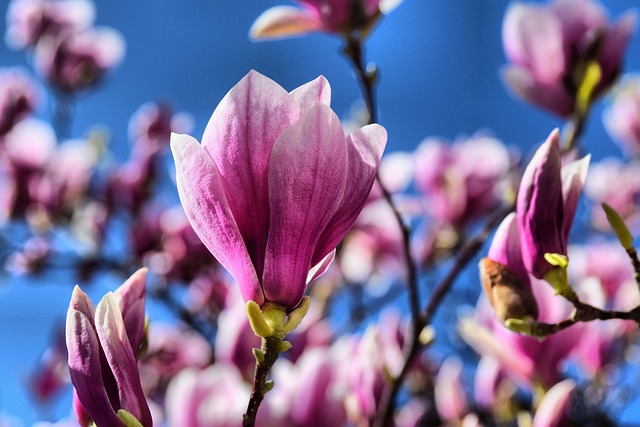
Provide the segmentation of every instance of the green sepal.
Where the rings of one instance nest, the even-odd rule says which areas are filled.
[[[278,304],[267,302],[262,306],[262,313],[264,318],[273,331],[278,332],[283,332],[285,326],[286,318],[286,312],[285,308]]]
[[[617,237],[622,246],[625,250],[629,250],[633,248],[633,238],[627,226],[624,221],[619,214],[619,213],[606,203],[602,203],[602,207],[605,212],[607,220],[616,234]]]
[[[252,350],[254,358],[255,358],[257,363],[259,364],[264,363],[265,358],[265,354],[264,353],[261,349],[255,348],[252,349]]]
[[[143,427],[141,423],[129,412],[123,409],[121,409],[117,411],[117,415],[124,424],[128,427]]]
[[[255,335],[260,337],[265,338],[273,336],[275,331],[268,323],[259,306],[255,301],[249,300],[246,304],[246,311],[249,319],[250,325]]]
[[[309,309],[310,305],[310,296],[305,296],[301,301],[297,307],[289,314],[287,322],[284,326],[283,330],[286,335],[298,327],[307,313]]]
[[[292,348],[292,344],[288,341],[281,341],[279,344],[278,352],[281,353],[285,352]]]

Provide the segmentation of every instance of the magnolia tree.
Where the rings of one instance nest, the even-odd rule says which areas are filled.
[[[633,11],[612,19],[596,0],[556,0],[545,3],[513,2],[504,13],[502,40],[507,63],[500,72],[505,88],[515,97],[567,122],[561,129],[542,129],[547,138],[518,151],[485,132],[452,141],[429,136],[410,152],[384,153],[389,136],[377,114],[378,70],[365,59],[365,42],[397,4],[382,0],[300,0],[299,5],[268,8],[246,30],[256,43],[319,32],[338,39],[362,94],[364,109],[341,120],[331,106],[331,83],[322,75],[296,88],[287,88],[252,69],[217,102],[202,136],[190,136],[190,119],[165,104],[146,103],[130,118],[129,135],[133,143],[128,161],[118,165],[107,161],[106,133],[71,134],[77,98],[90,96],[124,58],[124,38],[114,29],[94,26],[96,11],[90,0],[10,0],[7,11],[6,43],[25,52],[34,73],[18,66],[0,70],[0,144],[3,268],[12,275],[41,275],[59,268],[61,260],[74,273],[68,284],[69,304],[63,338],[55,341],[27,384],[41,406],[72,389],[71,416],[55,425],[151,427],[156,426],[517,426],[614,425],[638,392],[636,367],[640,318],[640,259],[633,244],[640,225],[640,169],[635,158],[640,152],[640,78],[622,75],[624,58],[637,21]],[[593,108],[606,96],[603,125],[626,157],[593,162],[582,138]],[[123,283],[95,304],[84,292],[98,276],[120,273]],[[482,292],[476,304],[455,291],[463,271],[473,271],[472,288]],[[446,334],[437,333],[437,314],[447,299],[447,311],[460,306]],[[176,318],[170,325],[156,321],[146,299],[164,305]],[[34,114],[46,88],[53,107],[49,121]],[[180,205],[166,205],[164,194],[177,191]],[[73,256],[58,237],[63,234],[74,242]],[[168,171],[161,161],[169,151],[173,162]]]

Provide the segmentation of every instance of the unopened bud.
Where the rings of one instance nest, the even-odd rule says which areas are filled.
[[[483,258],[479,263],[480,276],[485,293],[494,310],[499,321],[503,323],[508,319],[521,319],[530,318],[537,319],[538,313],[538,306],[530,287],[526,284],[506,266],[489,258]]]

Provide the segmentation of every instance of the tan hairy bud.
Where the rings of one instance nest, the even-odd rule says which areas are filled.
[[[507,319],[537,319],[538,313],[538,306],[529,286],[526,286],[519,277],[515,274],[506,266],[500,263],[485,257],[479,262],[480,277],[485,293],[494,309],[496,316],[500,322],[504,324]]]

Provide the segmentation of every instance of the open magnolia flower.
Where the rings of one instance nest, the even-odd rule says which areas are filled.
[[[245,302],[252,301],[262,306],[269,301],[290,310],[300,303],[308,283],[324,271],[331,263],[335,248],[349,230],[362,208],[373,183],[387,137],[385,129],[377,124],[366,126],[346,137],[338,118],[329,106],[331,89],[323,76],[288,93],[276,83],[252,70],[228,93],[215,110],[205,130],[201,145],[192,136],[173,134],[171,144],[176,163],[178,192],[187,216],[198,236],[217,259],[236,279]]]
[[[249,31],[252,39],[267,39],[282,38],[302,35],[310,32],[347,33],[358,30],[365,30],[375,23],[380,14],[387,14],[397,6],[403,0],[299,0],[301,8],[289,6],[275,6],[262,13],[256,20]]]

